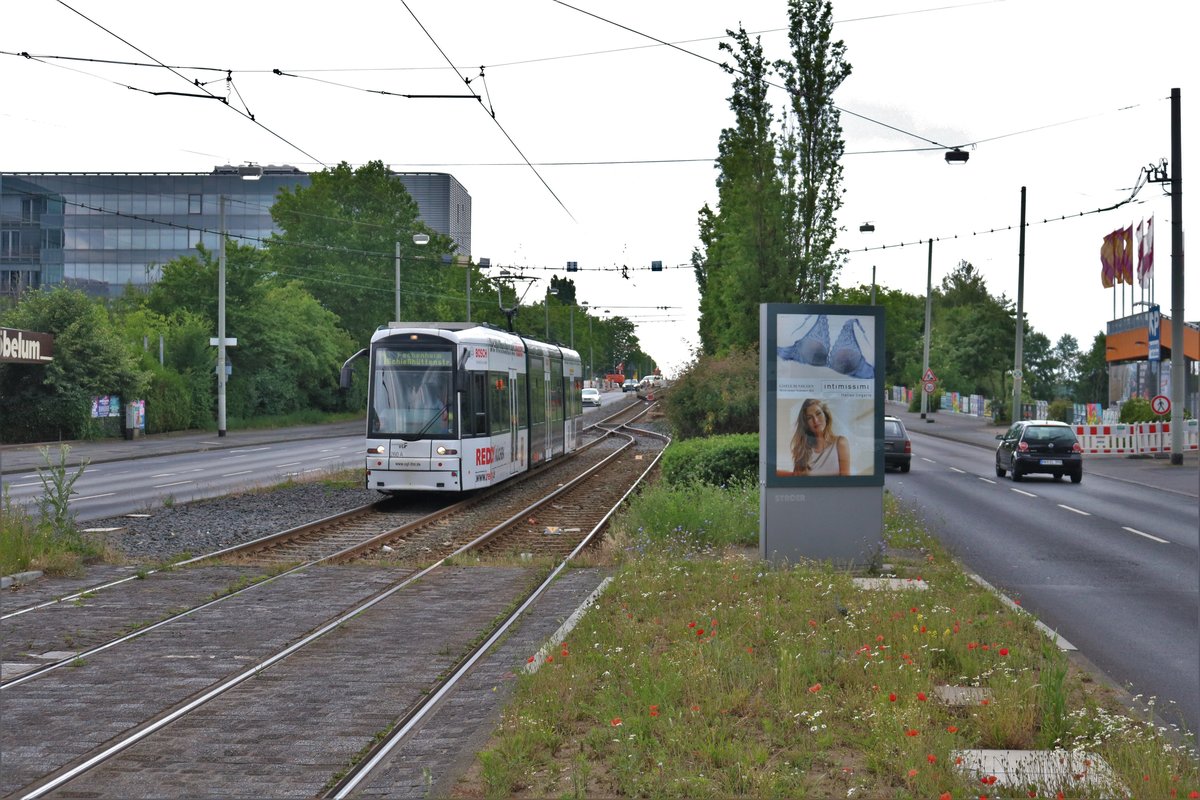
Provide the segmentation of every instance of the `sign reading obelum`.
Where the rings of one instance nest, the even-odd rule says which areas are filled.
[[[45,364],[53,360],[53,335],[4,327],[0,329],[0,362],[11,363]]]

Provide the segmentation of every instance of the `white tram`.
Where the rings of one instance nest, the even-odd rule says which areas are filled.
[[[370,379],[366,444],[366,487],[385,493],[409,491],[464,491],[487,487],[576,449],[581,423],[582,364],[576,351],[474,323],[393,323],[374,332],[370,346]],[[347,361],[342,370],[342,385],[348,385],[352,362],[369,352],[364,349]]]

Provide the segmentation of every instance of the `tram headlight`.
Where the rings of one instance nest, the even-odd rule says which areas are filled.
[[[458,450],[449,448],[445,446],[440,446],[436,449],[436,453],[441,456],[452,455],[456,455]]]
[[[366,448],[368,454],[382,455],[386,453],[386,445],[380,445]]]

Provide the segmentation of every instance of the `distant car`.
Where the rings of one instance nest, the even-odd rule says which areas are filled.
[[[626,379],[622,385],[623,392],[636,391],[638,387],[636,382],[631,379]]]
[[[903,473],[908,473],[911,468],[911,440],[902,421],[898,418],[891,416],[884,416],[884,468],[896,467]]]
[[[598,389],[589,387],[582,390],[582,405],[600,407],[602,403],[601,399],[601,395]]]
[[[1073,483],[1079,483],[1082,479],[1083,456],[1081,447],[1071,426],[1059,421],[1043,420],[1023,420],[1013,424],[1006,433],[996,435],[999,442],[995,456],[995,468],[997,477],[1002,477],[1009,471],[1013,481],[1020,482],[1026,474],[1036,473],[1049,474],[1057,481],[1068,475]]]

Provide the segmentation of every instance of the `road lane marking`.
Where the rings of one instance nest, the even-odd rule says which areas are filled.
[[[929,463],[938,463],[934,460],[926,457],[921,457],[922,459],[923,460]]]
[[[194,481],[185,481],[175,482],[158,485],[155,485],[151,488],[164,488],[192,483]]]
[[[979,476],[978,479],[987,483],[995,485],[998,482],[996,481],[985,477]]]
[[[178,473],[160,473],[149,476],[151,479],[155,479],[165,477],[172,477]]]
[[[282,464],[275,465],[275,468],[281,468],[290,466],[294,466],[302,463],[304,463],[300,461],[295,462],[290,462]]]
[[[1035,498],[1039,496],[1037,495],[1020,489],[1012,488],[1010,486],[1010,491],[1017,492],[1015,493],[1021,494],[1028,497]]]
[[[83,500],[87,500],[100,498],[105,497],[112,496],[116,493],[106,493],[102,494],[92,495],[88,496],[72,497],[68,500],[69,503]]]
[[[1083,511],[1063,504],[1057,504],[1059,507],[1077,514],[1087,516],[1091,516],[1090,512]]]
[[[8,484],[9,488],[25,488],[29,487],[38,486],[42,484],[39,482],[31,482],[33,483],[15,484]]]
[[[1167,544],[1169,541],[1127,526],[1123,526],[1123,529],[1134,534],[1138,535],[1159,543]]]
[[[954,472],[956,472],[962,474],[967,474],[964,470],[953,467],[948,468]]]
[[[223,474],[221,477],[231,477],[246,474],[251,474],[254,470],[243,470],[245,471],[240,471],[232,473]]]
[[[229,451],[230,453],[235,454],[243,454],[263,451],[271,449],[270,447],[260,447],[256,448],[241,448],[234,450]]]

